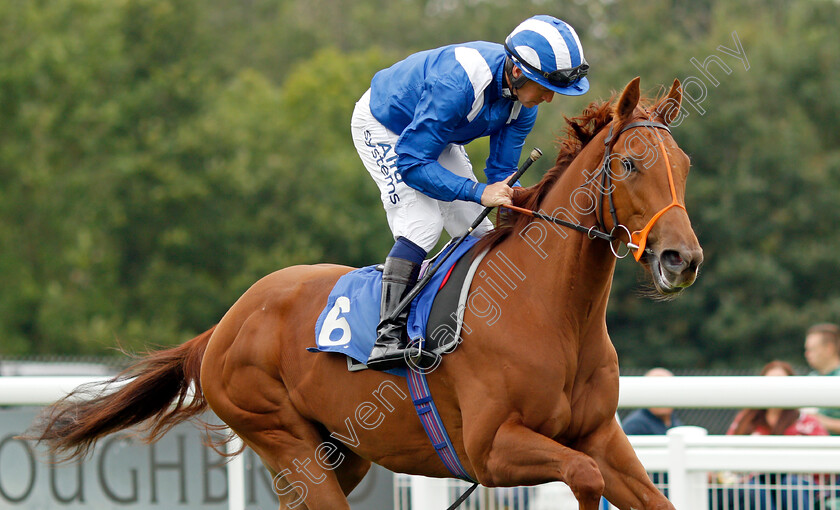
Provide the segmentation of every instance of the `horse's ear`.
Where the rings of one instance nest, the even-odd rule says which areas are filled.
[[[654,112],[655,118],[661,121],[665,124],[669,124],[678,118],[680,110],[683,95],[680,81],[675,79],[667,96],[661,101],[657,105]]]
[[[636,77],[627,84],[620,97],[616,106],[616,116],[622,120],[627,120],[631,118],[636,107],[640,99],[640,77]]]

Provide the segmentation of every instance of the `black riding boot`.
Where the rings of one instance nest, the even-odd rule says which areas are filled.
[[[392,257],[387,257],[384,266],[382,280],[382,294],[380,310],[381,321],[377,328],[377,338],[367,363],[368,368],[376,370],[385,370],[405,366],[405,354],[407,342],[406,324],[410,307],[406,307],[399,315],[392,319],[388,318],[403,298],[413,287],[417,281],[420,269],[420,265],[404,259]]]

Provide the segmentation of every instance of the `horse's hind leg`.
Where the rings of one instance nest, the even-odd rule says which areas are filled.
[[[280,509],[297,508],[311,510],[350,510],[344,491],[344,486],[359,483],[343,471],[337,472],[339,451],[332,443],[324,440],[317,426],[303,418],[295,408],[283,383],[259,371],[251,371],[246,385],[239,386],[245,390],[236,391],[233,387],[224,388],[215,380],[208,378],[202,380],[208,402],[217,416],[239,435],[243,442],[253,449],[272,474],[274,489],[281,503]],[[345,454],[344,462],[351,456]],[[349,474],[354,470],[346,469]]]
[[[371,465],[369,461],[358,456],[341,445],[340,449],[344,457],[341,463],[334,471],[344,494],[349,495],[365,476]],[[264,463],[272,478],[273,489],[279,500],[281,510],[296,508],[304,510],[309,509],[305,500],[295,488],[295,482],[281,476],[275,471]]]
[[[271,474],[273,488],[280,502],[280,509],[293,508],[315,510],[350,509],[345,495],[345,486],[352,488],[360,481],[363,474],[357,478],[346,474],[359,471],[333,469],[330,464],[342,459],[341,463],[335,467],[340,468],[350,457],[339,458],[336,450],[326,442],[322,441],[315,426],[304,421],[298,416],[301,422],[293,427],[288,427],[288,418],[284,417],[285,427],[276,429],[248,430],[236,430],[243,441],[257,453]]]
[[[284,477],[263,463],[271,476],[272,484],[272,489],[279,499],[279,510],[295,509],[308,510],[309,508],[299,494],[292,483]]]
[[[351,451],[342,443],[330,440],[336,445],[340,454],[344,456],[341,462],[334,471],[339,481],[339,483],[345,495],[349,495],[353,490],[362,480],[368,472],[371,466],[371,462],[359,456]]]
[[[282,505],[288,508],[305,508],[309,510],[350,510],[342,487],[352,482],[340,479],[336,472],[338,452],[331,443],[325,441],[318,425],[304,418],[293,403],[288,389],[278,373],[276,348],[279,333],[287,328],[282,315],[275,309],[278,305],[249,310],[252,304],[244,296],[218,325],[205,353],[201,368],[201,388],[211,409],[253,449],[273,474],[275,488]]]

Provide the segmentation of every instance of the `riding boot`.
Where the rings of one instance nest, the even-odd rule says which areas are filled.
[[[420,265],[408,260],[387,256],[383,271],[382,282],[382,294],[380,310],[381,321],[377,328],[377,339],[366,364],[369,368],[377,370],[386,370],[400,367],[405,365],[405,353],[407,346],[407,340],[406,325],[410,307],[406,307],[401,313],[392,318],[390,316],[405,295],[408,294],[417,281],[420,269]]]

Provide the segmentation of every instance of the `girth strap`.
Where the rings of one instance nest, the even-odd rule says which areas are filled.
[[[454,447],[443,424],[439,413],[432,398],[425,375],[418,370],[409,369],[407,377],[409,390],[417,413],[424,428],[440,459],[454,477],[476,483],[465,470],[459,459]]]

